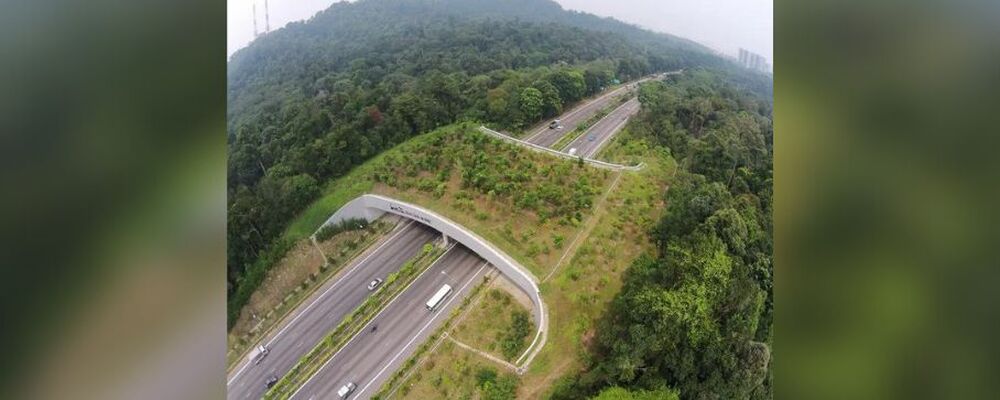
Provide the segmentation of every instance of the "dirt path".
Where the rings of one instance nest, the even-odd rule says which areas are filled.
[[[451,341],[460,347],[464,349],[472,352],[478,355],[503,366],[509,369],[514,372],[520,372],[517,367],[512,364],[483,351],[474,348],[461,342],[454,338],[446,332],[444,332],[444,337]]]
[[[556,264],[552,269],[541,281],[543,283],[550,279],[569,256],[569,255],[574,254],[582,242],[584,238],[588,237],[597,223],[606,212],[603,207],[610,194],[617,186],[622,175],[622,171],[618,171],[614,180],[609,187],[595,205],[595,211],[587,221],[583,228],[579,231]]]

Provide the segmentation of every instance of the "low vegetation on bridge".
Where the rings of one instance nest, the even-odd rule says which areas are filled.
[[[481,133],[470,123],[442,129],[414,139],[387,154],[378,165],[372,168],[371,178],[375,180],[374,192],[422,206],[435,211],[470,229],[506,252],[538,276],[548,273],[548,267],[555,264],[566,239],[592,211],[593,204],[610,182],[611,173],[523,148]]]

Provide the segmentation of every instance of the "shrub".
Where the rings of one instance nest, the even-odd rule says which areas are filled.
[[[364,229],[368,226],[368,222],[366,220],[358,218],[352,218],[334,224],[324,225],[316,232],[315,237],[317,241],[324,241],[340,233],[347,231]]]
[[[510,328],[500,334],[499,340],[502,353],[509,359],[514,359],[523,348],[525,344],[525,340],[530,333],[531,329],[530,317],[527,311],[521,310],[512,311],[512,319]]]
[[[494,369],[487,367],[483,367],[477,371],[476,376],[477,386],[481,387],[487,383],[495,383],[497,378],[497,373]]]

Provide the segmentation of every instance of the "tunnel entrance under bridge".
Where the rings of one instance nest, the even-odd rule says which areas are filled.
[[[365,194],[347,203],[326,220],[321,227],[347,220],[361,218],[371,222],[386,213],[397,215],[411,219],[431,227],[441,233],[445,242],[455,241],[472,251],[491,264],[502,274],[528,295],[534,307],[532,311],[537,328],[536,334],[531,344],[515,362],[522,373],[545,344],[547,333],[547,311],[541,298],[537,284],[538,280],[533,274],[508,255],[471,231],[445,217],[419,206],[379,195]]]

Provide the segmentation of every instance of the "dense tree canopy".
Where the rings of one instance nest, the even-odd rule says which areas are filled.
[[[651,33],[617,21],[564,10],[549,0],[363,0],[337,3],[307,21],[295,23],[263,36],[232,56],[228,68],[228,249],[229,312],[231,321],[261,277],[246,277],[248,266],[277,251],[274,243],[294,216],[317,197],[321,183],[341,175],[380,152],[415,135],[460,120],[485,121],[502,128],[517,129],[561,112],[565,107],[610,85],[615,80],[628,80],[657,71],[721,62],[700,46],[672,36]]]
[[[658,390],[668,387],[678,390],[682,399],[770,398],[772,287],[771,172],[772,146],[771,103],[766,91],[750,90],[756,85],[740,85],[744,78],[716,71],[695,70],[667,83],[653,82],[640,88],[641,112],[629,126],[633,140],[646,140],[669,149],[682,167],[666,195],[667,210],[651,234],[659,253],[638,258],[625,274],[623,288],[612,303],[599,329],[597,352],[587,373],[558,387],[553,398],[581,398],[607,385],[623,386],[602,391],[597,398],[645,398],[627,390]]]

